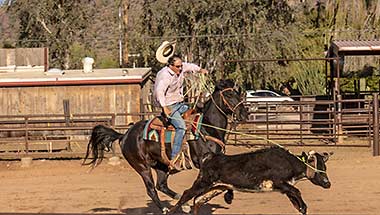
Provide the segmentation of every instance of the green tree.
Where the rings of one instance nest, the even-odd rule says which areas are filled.
[[[246,0],[222,1],[197,1],[174,0],[170,1],[144,1],[144,11],[141,25],[146,27],[142,30],[144,38],[158,37],[168,40],[177,40],[177,51],[183,54],[187,60],[195,62],[207,67],[211,70],[215,77],[235,77],[240,83],[254,87],[265,87],[273,83],[277,85],[287,77],[286,73],[279,72],[278,65],[270,64],[239,64],[235,63],[227,64],[222,67],[221,59],[230,59],[265,58],[277,57],[282,58],[292,54],[292,47],[283,40],[291,37],[287,30],[287,26],[293,22],[291,10],[285,1],[250,1]],[[150,61],[155,62],[152,52],[162,42],[158,39],[139,43],[144,54],[149,55],[145,58]]]
[[[87,28],[92,14],[91,7],[88,6],[94,2],[90,0],[67,1],[61,0],[21,0],[19,1],[12,1],[10,9],[18,18],[20,29],[18,36],[18,46],[27,47],[34,47],[45,46],[49,47],[50,57],[50,65],[66,69],[70,67],[70,48],[73,43],[85,37]]]
[[[368,39],[379,38],[380,0],[328,0],[322,1],[308,0],[304,1],[274,0],[232,0],[228,1],[214,0],[119,0],[115,1],[103,0],[54,1],[50,0],[19,0],[15,1],[7,0],[11,6],[9,10],[18,21],[12,29],[19,29],[17,46],[30,47],[45,46],[49,47],[51,58],[51,65],[63,68],[75,68],[80,66],[81,55],[90,54],[95,58],[95,64],[104,67],[116,65],[119,58],[118,41],[120,35],[127,35],[128,53],[137,54],[131,61],[140,61],[139,66],[149,66],[156,72],[163,66],[156,61],[154,53],[163,40],[177,40],[177,53],[182,54],[186,59],[209,69],[214,79],[225,77],[234,78],[238,83],[248,88],[268,88],[278,90],[285,81],[294,80],[303,95],[321,94],[325,92],[325,74],[323,61],[303,61],[297,62],[280,60],[268,62],[223,62],[223,60],[307,58],[324,57],[324,52],[332,39]],[[346,60],[346,71],[360,71],[365,64],[377,67],[375,59],[360,59]],[[118,8],[121,3],[128,4],[127,16],[129,20],[124,32],[119,32]]]

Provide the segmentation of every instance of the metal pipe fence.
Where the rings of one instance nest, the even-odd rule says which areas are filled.
[[[288,102],[262,102],[258,103],[246,102],[245,105],[249,114],[247,121],[230,130],[227,136],[227,144],[251,146],[258,145],[280,144],[286,146],[324,146],[347,147],[373,147],[374,156],[379,155],[379,114],[378,93],[370,99],[354,99],[346,100],[339,98],[335,101],[329,100],[303,100]],[[75,155],[83,157],[93,127],[98,124],[107,125],[121,132],[125,132],[130,125],[132,116],[142,119],[149,119],[159,114],[158,112],[145,112],[143,113],[107,113],[85,114],[72,114],[68,116],[64,114],[48,115],[14,115],[8,116],[0,115],[0,158],[9,157],[19,158],[24,155],[42,157],[53,157],[57,156],[68,157]]]
[[[371,145],[371,135],[372,131],[371,127],[372,121],[372,100],[360,99],[338,101],[346,108],[339,108],[337,104],[333,101],[328,100],[322,101],[301,101],[273,102],[245,103],[249,113],[249,117],[247,122],[241,125],[232,132],[233,134],[231,139],[232,144],[247,145],[264,145],[268,144],[295,145],[313,145],[324,146],[328,145],[339,146],[362,146],[367,147]],[[361,141],[353,143],[353,139]]]

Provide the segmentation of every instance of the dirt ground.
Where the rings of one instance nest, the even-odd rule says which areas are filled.
[[[88,173],[88,168],[81,166],[81,160],[33,160],[31,167],[21,167],[20,161],[0,161],[0,187],[1,191],[0,200],[0,213],[116,213],[139,214],[159,214],[159,211],[147,195],[142,180],[123,158],[121,164],[117,166],[112,166],[105,161],[93,171]],[[334,154],[327,163],[329,177],[333,186],[327,190],[318,187],[307,181],[302,181],[296,185],[300,190],[307,205],[309,214],[345,214],[380,214],[380,157],[373,157],[370,148],[313,148],[314,151],[333,151]],[[234,201],[230,206],[223,202],[223,196],[219,196],[212,200],[206,205],[202,207],[201,214],[298,214],[285,195],[278,193],[244,193],[236,192]],[[197,174],[197,170],[189,170],[169,177],[169,185],[175,190],[181,193],[191,185]],[[243,147],[230,147],[226,148],[228,154],[232,154],[254,150]],[[173,205],[175,201],[160,193],[161,198],[167,205]],[[309,148],[288,148],[295,153],[311,150]]]

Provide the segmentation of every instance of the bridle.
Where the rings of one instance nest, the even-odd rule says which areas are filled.
[[[232,88],[228,88],[224,89],[219,92],[220,96],[221,97],[223,102],[232,112],[234,115],[236,108],[237,110],[237,107],[241,105],[244,101],[242,101],[237,104],[233,107],[225,98],[223,93],[227,91],[234,91],[234,89]],[[222,110],[220,111],[222,112],[226,115]]]

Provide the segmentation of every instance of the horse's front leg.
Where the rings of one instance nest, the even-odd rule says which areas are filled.
[[[156,169],[157,175],[156,189],[164,193],[170,197],[174,199],[178,199],[182,196],[169,188],[167,182],[169,174],[166,174],[168,173],[162,170]]]
[[[293,186],[287,183],[281,183],[281,184],[274,185],[281,190],[281,193],[283,193],[287,195],[293,205],[302,215],[306,215],[307,211],[307,206],[303,200],[301,196],[301,194],[299,190]]]

